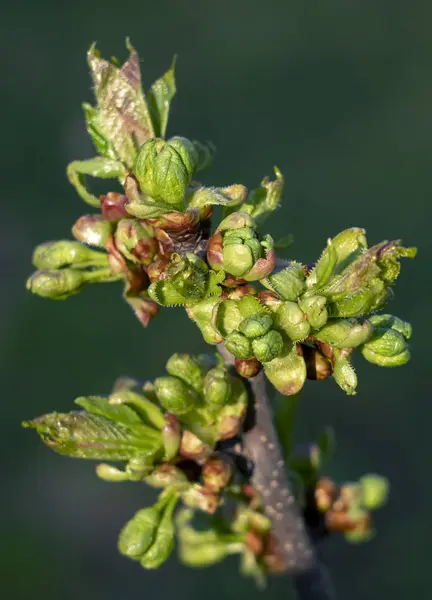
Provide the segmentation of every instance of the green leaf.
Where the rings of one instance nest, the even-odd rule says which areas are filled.
[[[126,425],[130,425],[141,424],[142,422],[137,413],[130,407],[120,404],[110,404],[108,398],[95,396],[91,396],[87,397],[80,397],[75,400],[75,404],[83,408],[90,413],[103,416],[116,422]]]
[[[176,92],[175,74],[176,56],[174,56],[171,66],[164,75],[153,83],[147,97],[154,130],[155,136],[165,138],[170,108],[170,104]]]
[[[155,135],[149,111],[141,85],[141,78],[138,55],[128,42],[126,43],[131,55],[121,67],[102,58],[93,44],[88,53],[88,63],[91,71],[98,112],[92,115],[92,125],[103,138],[109,142],[115,152],[118,159],[128,167],[132,167],[138,148],[147,140]]]
[[[23,423],[24,427],[36,429],[42,440],[49,448],[58,453],[69,456],[79,458],[109,460],[126,460],[138,456],[153,456],[161,450],[161,433],[143,425],[126,426],[115,422],[102,416],[81,411],[74,411],[69,413],[51,413]]]
[[[123,180],[126,175],[126,172],[121,162],[103,157],[96,157],[82,161],[74,161],[68,164],[67,169],[67,176],[70,182],[75,188],[79,195],[85,202],[94,207],[100,207],[100,199],[88,191],[85,185],[85,176],[90,176],[104,179],[115,178]]]
[[[310,273],[306,281],[307,288],[319,289],[329,281],[333,274],[338,258],[336,250],[330,240],[326,248],[325,248],[315,266]]]
[[[224,193],[222,189],[211,187],[201,187],[196,189],[192,190],[187,193],[187,201],[190,208],[202,208],[211,205],[215,205],[228,206],[232,204],[235,205],[236,199],[233,200],[231,197]]]
[[[277,179],[271,181],[268,176],[264,178],[258,188],[249,194],[248,200],[241,206],[241,210],[246,212],[253,216],[258,225],[262,225],[265,221],[279,206],[284,184],[284,177],[277,167],[273,167]]]

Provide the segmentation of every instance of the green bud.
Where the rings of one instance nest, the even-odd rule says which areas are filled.
[[[217,415],[217,439],[222,440],[229,439],[235,436],[240,432],[246,413],[248,402],[248,394],[245,386],[241,379],[233,377],[231,381],[231,394],[227,403],[219,411]]]
[[[227,299],[220,302],[215,308],[212,321],[215,328],[219,331],[221,335],[225,337],[238,328],[243,319],[239,307],[239,301]]]
[[[166,376],[155,379],[154,383],[157,396],[162,406],[168,411],[176,415],[182,415],[197,407],[199,400],[197,394],[182,381],[176,377]]]
[[[177,494],[170,499],[170,501],[164,511],[163,516],[157,528],[156,534],[150,547],[142,557],[140,562],[143,567],[147,569],[155,569],[160,567],[169,557],[174,547],[175,532],[172,514],[177,502]]]
[[[284,300],[295,302],[302,293],[305,287],[305,272],[302,265],[292,260],[286,267],[276,269],[265,279],[262,282],[267,288],[274,291]]]
[[[158,503],[154,506],[139,510],[135,515],[123,528],[120,534],[118,542],[118,548],[120,553],[135,560],[139,560],[150,547],[155,539],[157,531],[161,521],[162,511],[162,506]]]
[[[339,387],[349,395],[356,395],[357,377],[353,367],[348,360],[344,359],[336,360],[333,370],[333,377]]]
[[[223,337],[213,325],[212,322],[213,312],[216,306],[218,306],[220,301],[218,297],[208,297],[186,308],[186,311],[190,319],[194,321],[200,330],[206,343],[214,345],[223,341]]]
[[[296,302],[284,302],[279,308],[275,314],[275,326],[288,336],[293,341],[299,341],[304,339],[310,334],[310,325],[303,311]]]
[[[335,317],[352,317],[365,315],[379,309],[385,302],[388,299],[389,291],[384,282],[378,278],[375,278],[363,289],[358,293],[348,297],[336,301],[329,306],[330,316]]]
[[[364,357],[370,362],[379,366],[390,367],[400,366],[408,362],[410,358],[410,352],[409,347],[403,335],[394,329],[376,329],[373,333],[372,337],[363,344],[361,351]]]
[[[108,266],[108,259],[106,254],[91,250],[85,246],[78,242],[64,240],[54,242],[47,242],[36,247],[33,256],[32,263],[39,269],[59,269],[64,267],[73,266],[77,268],[84,268],[90,266]]]
[[[79,458],[110,460],[128,460],[137,455],[151,456],[159,452],[161,444],[159,433],[143,425],[135,425],[127,426],[102,416],[81,411],[74,411],[66,414],[56,413],[48,414],[37,418],[32,421],[24,421],[22,426],[36,429],[42,440],[48,447],[58,453],[69,456]]]
[[[169,461],[176,457],[179,451],[182,437],[182,428],[179,421],[175,415],[168,413],[164,416],[166,422],[162,430],[162,439],[165,450],[165,459]]]
[[[204,402],[213,410],[217,410],[226,404],[231,394],[231,377],[228,372],[224,367],[217,367],[208,371],[205,377],[203,390]]]
[[[410,339],[412,332],[412,328],[410,323],[404,321],[392,315],[388,314],[384,314],[380,315],[374,315],[369,318],[369,320],[375,329],[392,329],[398,332],[403,335],[406,340]]]
[[[222,232],[238,229],[247,228],[254,230],[256,229],[256,223],[252,216],[245,212],[238,211],[231,214],[221,221],[217,229]]]
[[[268,362],[281,355],[283,348],[283,339],[280,333],[274,330],[270,330],[264,335],[258,338],[252,339],[252,349],[255,356],[260,362]]]
[[[159,138],[148,140],[141,148],[136,159],[133,171],[139,183],[142,192],[155,200],[164,202],[173,207],[181,209],[185,192],[191,181],[198,162],[198,155],[192,143],[184,137],[172,138],[167,142]]]
[[[180,379],[198,393],[202,393],[204,378],[204,373],[202,367],[197,359],[194,358],[187,354],[180,354],[176,353],[171,356],[166,364],[166,369],[169,374]]]
[[[77,220],[72,229],[72,233],[76,240],[91,246],[105,247],[113,229],[113,224],[105,219],[101,214],[89,214],[88,215],[84,215]]]
[[[378,475],[373,474],[369,474],[360,478],[360,482],[362,497],[362,505],[368,510],[375,510],[382,507],[386,503],[389,492],[389,483],[387,479]]]
[[[26,288],[33,293],[43,297],[59,300],[64,299],[73,294],[79,292],[86,283],[86,276],[82,271],[71,269],[53,270],[55,269],[49,269],[37,271],[27,280]]]
[[[228,351],[237,358],[244,359],[252,358],[253,354],[251,342],[246,336],[241,333],[237,331],[234,331],[225,338],[225,345]]]
[[[306,365],[304,359],[297,352],[296,345],[286,344],[280,356],[264,364],[264,369],[267,376],[270,381],[279,392],[283,395],[293,395],[299,392],[302,388],[306,379]]]
[[[313,329],[320,329],[326,324],[328,317],[328,312],[326,306],[326,300],[323,296],[313,295],[302,299],[298,303],[300,308],[304,313],[307,320]]]
[[[273,324],[273,320],[271,316],[267,314],[257,314],[249,317],[245,319],[240,323],[239,327],[239,331],[247,337],[247,338],[252,339],[257,338],[264,335],[269,332]]]
[[[369,321],[365,321],[361,323],[354,320],[342,319],[332,319],[317,332],[313,335],[319,340],[327,343],[336,348],[355,348],[362,344],[370,338],[373,332],[373,328]]]
[[[212,541],[207,543],[197,544],[191,544],[181,543],[180,548],[180,558],[183,563],[189,566],[197,568],[202,567],[206,567],[220,562],[230,555],[243,552],[243,543],[239,542],[234,542]]]

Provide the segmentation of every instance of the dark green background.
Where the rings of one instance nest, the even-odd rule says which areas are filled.
[[[237,576],[235,561],[200,572],[181,567],[174,558],[159,572],[145,572],[116,553],[116,537],[121,526],[147,499],[147,492],[139,484],[104,484],[93,475],[93,464],[65,459],[48,452],[31,432],[20,430],[19,421],[54,409],[69,410],[76,395],[107,392],[116,376],[125,373],[147,379],[160,373],[171,351],[203,351],[204,344],[181,310],[167,311],[144,331],[121,300],[118,286],[97,286],[62,304],[26,295],[23,282],[31,271],[31,247],[44,240],[70,236],[70,225],[86,209],[65,179],[65,166],[71,159],[91,157],[93,151],[84,131],[80,102],[93,100],[84,53],[94,39],[106,56],[126,57],[123,40],[128,34],[144,59],[143,78],[148,86],[168,66],[174,53],[178,53],[178,87],[169,132],[214,141],[220,153],[206,180],[216,185],[240,182],[253,186],[277,164],[286,176],[285,205],[271,222],[276,237],[292,231],[297,239],[291,255],[308,263],[315,258],[328,237],[349,226],[366,226],[370,242],[399,237],[420,248],[417,261],[405,262],[391,311],[414,323],[412,363],[398,370],[382,370],[358,360],[359,394],[348,398],[331,382],[307,385],[302,403],[299,439],[311,439],[321,424],[334,423],[339,440],[338,454],[330,473],[345,480],[371,470],[387,474],[392,482],[391,502],[377,518],[378,539],[359,548],[334,539],[325,548],[341,600],[429,599],[431,548],[430,404],[430,247],[432,52],[430,31],[432,4],[416,0],[378,0],[180,1],[64,2],[31,0],[1,3],[0,54],[4,65],[1,98],[1,264],[0,331],[2,410],[2,531],[0,553],[6,599],[93,600],[262,598],[262,593]],[[279,579],[270,582],[266,598],[289,598],[287,581]]]

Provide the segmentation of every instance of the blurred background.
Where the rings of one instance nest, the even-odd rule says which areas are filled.
[[[69,411],[76,396],[108,392],[116,376],[126,374],[145,379],[160,374],[171,351],[203,352],[206,346],[180,309],[165,312],[144,331],[120,297],[120,285],[93,286],[63,304],[41,299],[24,292],[25,278],[31,273],[31,249],[41,241],[70,237],[71,224],[87,210],[65,178],[66,163],[95,154],[84,128],[80,102],[93,101],[86,61],[87,47],[95,40],[104,56],[127,58],[123,40],[128,34],[143,60],[142,73],[146,87],[169,66],[173,53],[178,53],[177,90],[168,132],[214,142],[218,149],[217,159],[204,182],[219,185],[240,182],[253,187],[277,164],[286,177],[285,204],[269,224],[276,237],[292,232],[296,241],[288,256],[309,262],[316,258],[327,238],[349,226],[365,226],[370,242],[398,238],[419,247],[418,260],[405,262],[390,311],[413,323],[412,362],[396,370],[380,369],[357,359],[359,394],[348,398],[332,382],[307,385],[302,401],[297,435],[300,442],[312,439],[322,424],[334,424],[339,451],[328,473],[343,481],[373,471],[388,475],[392,486],[390,504],[377,515],[378,538],[362,546],[347,546],[343,540],[333,539],[323,549],[341,600],[425,598],[429,597],[432,487],[429,436],[432,415],[427,340],[430,335],[430,229],[432,104],[432,4],[414,0],[329,0],[320,3],[301,0],[222,0],[94,1],[3,0],[0,27],[2,142],[0,146],[2,175],[0,338],[2,395],[2,542],[0,546],[1,582],[7,599],[122,600],[175,598],[179,600],[259,599],[263,594],[237,575],[236,559],[200,572],[181,567],[174,556],[159,572],[146,572],[117,553],[116,542],[120,528],[149,498],[140,484],[109,484],[96,479],[92,462],[68,460],[49,452],[31,432],[20,429],[20,420],[54,410]],[[289,585],[284,578],[270,581],[266,598],[290,598]]]

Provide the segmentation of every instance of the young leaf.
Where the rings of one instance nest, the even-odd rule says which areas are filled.
[[[87,397],[80,397],[75,400],[75,404],[83,408],[90,413],[103,416],[115,422],[127,425],[141,424],[142,422],[137,413],[130,407],[120,404],[110,404],[109,399],[104,397],[92,396]]]
[[[171,102],[176,92],[175,74],[176,56],[174,56],[171,66],[165,74],[154,82],[147,96],[155,136],[165,138]]]

